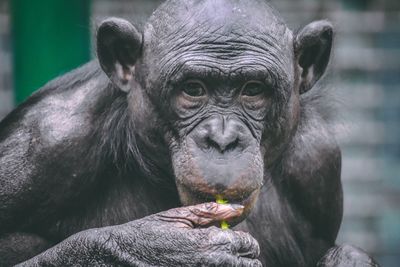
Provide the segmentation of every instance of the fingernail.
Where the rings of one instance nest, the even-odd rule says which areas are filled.
[[[243,210],[244,208],[244,206],[239,204],[230,204],[231,207],[236,210]]]

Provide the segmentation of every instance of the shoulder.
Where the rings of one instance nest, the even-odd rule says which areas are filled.
[[[323,173],[336,173],[337,179],[340,179],[341,159],[341,151],[334,134],[331,125],[322,118],[319,114],[310,112],[303,116],[301,121],[290,145],[285,153],[283,163],[287,166],[284,168],[296,173],[302,172],[305,175],[310,175],[316,172]]]
[[[341,151],[329,124],[319,113],[312,110],[308,110],[303,114],[302,118],[292,142],[282,158],[280,175],[283,185],[289,193],[290,200],[298,212],[310,222],[316,236],[333,243],[338,232],[342,217],[342,203],[343,199],[342,195],[341,174]]]
[[[59,143],[64,140],[73,138],[88,134],[91,122],[91,113],[95,108],[107,87],[108,82],[106,77],[101,71],[96,60],[51,81],[37,91],[7,116],[3,122],[1,122],[3,130],[6,128],[22,130],[24,129],[40,140],[42,145],[51,146]]]

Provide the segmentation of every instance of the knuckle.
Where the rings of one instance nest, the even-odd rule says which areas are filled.
[[[203,263],[205,263],[201,266],[240,266],[235,258],[230,255],[226,253],[218,253],[214,252],[209,254],[203,258]]]
[[[204,203],[197,205],[188,207],[190,211],[194,214],[199,216],[203,216],[208,214],[212,214],[216,212],[218,208],[218,204],[217,203],[209,202],[208,203]]]
[[[251,245],[253,243],[252,236],[251,238],[250,234],[242,232],[239,234],[238,234],[241,239],[242,242],[247,245]]]
[[[250,242],[250,246],[256,258],[257,257],[260,255],[260,247],[258,241],[256,239],[249,235],[248,243],[249,242]]]
[[[234,232],[231,230],[226,230],[216,229],[215,231],[211,231],[209,234],[210,240],[213,242],[218,243],[222,241],[227,242],[233,242],[236,240]]]
[[[190,208],[189,211],[193,214],[197,216],[202,216],[204,214],[204,210],[203,210],[200,208],[195,206],[195,207]]]
[[[247,241],[252,243],[253,242],[257,242],[253,237],[252,235],[246,232],[239,231],[238,234],[239,235],[244,239]]]
[[[256,259],[240,258],[238,259],[239,263],[235,266],[246,267],[262,267],[262,263],[258,260]]]
[[[253,245],[259,247],[258,241],[250,234],[249,233],[241,232],[243,233],[242,237],[243,235],[244,242],[246,242],[248,244]]]
[[[211,212],[215,211],[218,207],[218,204],[214,202],[207,202],[209,203],[204,203],[204,209],[210,212]]]
[[[221,229],[215,228],[214,230],[208,231],[207,236],[207,245],[210,250],[228,253],[231,254],[235,252],[235,239],[230,230],[228,232],[227,230],[223,231]]]
[[[253,267],[262,267],[262,265],[261,261],[257,260],[253,260],[252,263],[251,267],[252,266]]]
[[[258,241],[252,236],[248,233],[242,232],[238,232],[239,239],[238,244],[239,242],[238,248],[239,246],[238,250],[241,255],[246,255],[252,258],[257,258],[260,254],[260,247]]]

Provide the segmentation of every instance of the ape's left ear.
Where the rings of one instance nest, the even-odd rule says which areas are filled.
[[[101,23],[97,31],[97,53],[100,64],[102,68],[114,84],[118,86],[122,91],[129,91],[129,81],[133,78],[134,66],[140,52],[142,44],[142,36],[132,24],[125,20],[117,18],[110,18]]]
[[[294,44],[295,54],[298,65],[301,67],[299,80],[300,84],[299,90],[301,94],[307,92],[318,80],[323,74],[328,64],[330,56],[333,36],[333,28],[330,22],[322,20],[313,22],[304,27],[296,36]]]

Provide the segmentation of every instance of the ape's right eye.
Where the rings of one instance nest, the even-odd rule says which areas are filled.
[[[188,96],[197,98],[198,97],[202,97],[206,95],[206,92],[204,84],[201,82],[196,80],[192,80],[185,83],[184,84],[182,87],[182,92]]]

